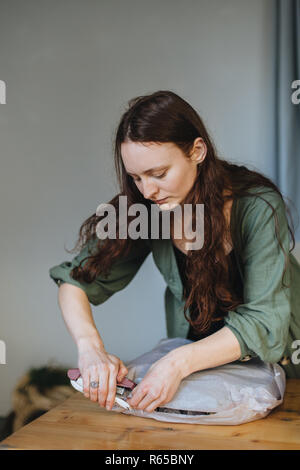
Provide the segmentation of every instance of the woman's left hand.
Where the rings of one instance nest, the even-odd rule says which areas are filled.
[[[127,403],[134,408],[140,409],[150,413],[156,408],[169,402],[175,394],[184,376],[182,372],[181,364],[173,349],[173,351],[154,363],[149,369],[140,383],[134,388],[131,398],[127,399]]]

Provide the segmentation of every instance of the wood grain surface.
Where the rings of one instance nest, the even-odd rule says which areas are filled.
[[[249,423],[233,426],[222,426],[160,422],[153,419],[137,417],[111,411],[107,411],[84,397],[80,392],[76,393],[70,398],[32,422],[20,429],[0,443],[0,449],[98,449],[109,450],[124,449],[129,450],[180,449],[248,449],[291,450],[300,449],[300,379],[288,379],[284,401],[282,405],[276,408],[265,418]]]

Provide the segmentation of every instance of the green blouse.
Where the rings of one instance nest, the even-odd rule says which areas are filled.
[[[224,317],[225,324],[235,335],[240,345],[241,355],[239,360],[244,361],[257,357],[266,362],[276,363],[280,361],[288,377],[300,378],[300,265],[289,251],[290,243],[286,213],[284,203],[278,193],[267,187],[257,187],[250,190],[253,196],[243,196],[233,201],[231,215],[231,235],[235,253],[237,267],[243,282],[243,303]],[[58,284],[65,282],[78,286],[84,290],[91,304],[98,305],[104,302],[114,293],[126,287],[133,278],[150,252],[167,285],[164,296],[167,332],[168,337],[187,337],[189,325],[183,314],[184,301],[182,283],[175,256],[171,239],[150,240],[139,240],[135,251],[115,262],[108,277],[100,275],[91,283],[80,283],[69,276],[74,266],[78,266],[81,260],[90,254],[98,239],[93,239],[70,262],[66,261],[50,269],[50,277]],[[284,251],[288,254],[289,261],[284,278],[284,282],[289,288],[282,287],[282,276],[285,265],[285,257],[276,238],[275,231],[275,221],[270,205],[254,193],[264,190],[268,192],[260,195],[274,207],[278,218],[278,230]],[[294,343],[298,339],[299,345]]]

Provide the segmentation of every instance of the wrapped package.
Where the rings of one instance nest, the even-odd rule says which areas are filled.
[[[286,384],[285,372],[278,364],[266,363],[256,357],[246,362],[236,361],[217,367],[196,372],[184,378],[172,400],[150,413],[142,410],[121,408],[116,403],[111,410],[127,414],[169,422],[212,425],[235,425],[252,421],[263,418],[269,414],[273,409],[282,403]],[[192,341],[182,338],[172,338],[170,339],[163,339],[150,351],[125,364],[128,369],[127,378],[138,384],[146,374],[151,365],[172,350]]]

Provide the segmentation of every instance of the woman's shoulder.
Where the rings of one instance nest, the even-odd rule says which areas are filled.
[[[246,190],[248,194],[243,195],[236,198],[237,201],[242,205],[247,205],[252,204],[259,205],[261,200],[263,205],[264,200],[271,202],[276,202],[283,201],[282,195],[277,191],[271,187],[262,185],[249,188]]]
[[[234,202],[234,210],[232,228],[235,232],[235,236],[239,236],[244,240],[254,239],[261,235],[265,236],[269,231],[271,237],[274,232],[275,225],[281,228],[281,230],[287,231],[288,224],[285,203],[280,193],[270,187],[264,186],[259,186],[248,189],[249,194],[236,198]]]
[[[236,198],[234,202],[236,210],[236,215],[240,218],[246,219],[249,218],[256,218],[260,214],[264,212],[273,213],[273,210],[280,214],[285,214],[285,203],[281,194],[274,189],[266,186],[255,186],[247,190],[248,194]]]

